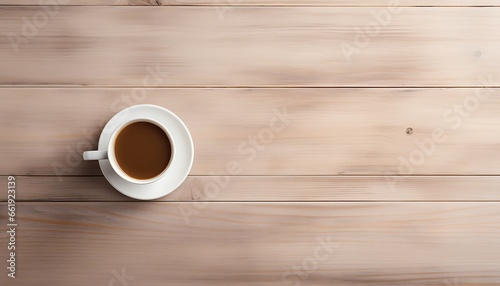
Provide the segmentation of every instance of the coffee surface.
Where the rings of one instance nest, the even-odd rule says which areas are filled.
[[[164,131],[155,124],[147,122],[134,122],[123,128],[117,136],[115,143],[115,157],[121,169],[129,176],[136,179],[149,179],[155,177],[163,172],[168,165],[171,158],[171,154],[172,150],[170,140]]]

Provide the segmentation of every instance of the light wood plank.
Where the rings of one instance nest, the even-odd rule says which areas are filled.
[[[384,6],[389,5],[390,0],[367,0],[359,1],[337,0],[275,0],[271,1],[259,0],[51,0],[42,1],[32,0],[0,0],[0,5],[59,5],[68,6],[75,5],[79,6],[84,5],[95,6],[124,6],[128,5],[135,6],[149,6],[168,5],[177,6],[192,5],[215,6],[250,6],[254,5],[263,6],[336,6],[340,7],[371,6]],[[499,0],[404,0],[400,0],[398,5],[411,7],[428,6],[440,7],[443,6],[500,6]]]
[[[9,285],[95,285],[107,285],[114,277],[113,270],[135,276],[129,285],[280,285],[296,280],[293,275],[282,277],[296,265],[311,263],[307,278],[301,281],[300,285],[364,285],[454,285],[462,285],[491,286],[500,284],[500,207],[498,203],[220,203],[212,203],[185,222],[179,212],[179,207],[193,205],[188,203],[20,203],[18,210],[18,278],[9,280]],[[320,244],[317,239],[327,240],[332,247],[329,254],[322,250],[317,253],[325,259],[314,259],[315,250]],[[5,203],[0,203],[0,215],[3,221],[6,211]],[[3,243],[6,236],[5,226],[2,222],[0,234]],[[0,276],[6,278],[6,267],[0,267]],[[6,257],[6,247],[2,244],[0,255]]]
[[[405,7],[408,6],[412,7],[427,6],[439,7],[442,6],[499,6],[500,2],[497,0],[429,0],[367,0],[360,1],[338,0],[275,0],[271,1],[261,0],[169,0],[167,5],[203,5],[226,6],[254,5],[265,6],[281,5],[286,6],[291,6],[295,5],[302,6],[336,6],[341,7],[384,6],[388,6],[392,3],[397,3],[401,6]]]
[[[500,36],[497,31],[500,21],[499,8],[407,8],[391,18],[390,23],[380,29],[380,33],[369,38],[369,45],[347,59],[341,48],[342,44],[355,45],[356,33],[374,19],[370,12],[377,13],[387,8],[332,8],[240,7],[223,13],[212,7],[62,7],[39,28],[23,34],[24,18],[30,19],[42,11],[40,7],[5,6],[0,9],[0,34],[13,35],[1,38],[0,53],[0,85],[39,85],[142,86],[147,66],[159,67],[162,86],[384,86],[479,86],[478,75],[498,72],[500,56],[496,51]],[[10,39],[19,45],[11,45]]]
[[[396,177],[376,176],[232,176],[228,177],[206,176],[190,176],[177,190],[157,201],[182,201],[186,202],[197,201],[291,201],[423,201],[500,201],[500,193],[498,189],[500,182],[500,176],[409,176]],[[61,179],[56,177],[32,176],[17,176],[16,180],[18,188],[17,201],[90,201],[135,201],[117,192],[102,176],[78,177],[66,176]],[[3,176],[0,180],[0,186],[7,186],[7,177]],[[6,201],[6,192],[0,194],[0,201]]]
[[[500,97],[494,88],[489,99],[481,100],[476,110],[468,112],[462,117],[454,111],[446,118],[462,119],[462,123],[442,119],[445,112],[475,96],[476,89],[227,89],[149,89],[140,97],[133,97],[137,90],[125,89],[71,89],[3,88],[0,92],[0,126],[3,133],[0,142],[0,156],[5,164],[0,164],[0,175],[101,175],[97,162],[82,162],[81,151],[96,148],[96,139],[107,120],[127,105],[147,103],[163,106],[173,111],[185,122],[193,137],[195,148],[195,158],[191,175],[210,175],[228,171],[228,163],[235,161],[241,167],[232,175],[414,175],[419,174],[500,175],[499,126]],[[444,141],[433,141],[433,135],[438,128],[442,129]],[[275,114],[286,109],[287,118],[282,121]],[[429,141],[434,142],[433,146],[418,147]],[[260,143],[250,143],[260,134],[263,139],[255,139]],[[271,133],[271,124],[280,128]],[[410,136],[405,130],[410,127],[414,130]]]
[[[66,6],[130,6],[150,6],[169,5],[167,0],[43,0],[39,1],[35,0],[0,0],[0,5],[14,5],[18,6],[23,5],[38,5],[43,6],[43,5]],[[486,2],[492,0],[480,0]]]

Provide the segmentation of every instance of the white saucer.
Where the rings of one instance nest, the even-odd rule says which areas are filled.
[[[150,200],[162,197],[174,191],[186,178],[192,166],[194,155],[194,148],[191,136],[185,124],[172,112],[164,108],[154,105],[144,104],[130,107],[123,110],[118,113],[110,119],[104,128],[99,139],[98,150],[106,150],[112,133],[122,122],[142,118],[150,118],[159,122],[168,130],[172,138],[175,153],[169,166],[166,171],[165,176],[151,183],[142,185],[130,183],[119,176],[112,168],[108,160],[99,160],[100,167],[105,177],[113,187],[123,194],[132,198],[143,200]]]

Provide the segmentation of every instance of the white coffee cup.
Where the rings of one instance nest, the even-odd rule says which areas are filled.
[[[83,160],[108,160],[113,170],[122,178],[127,181],[131,183],[138,184],[148,184],[156,181],[164,177],[166,172],[174,159],[175,155],[175,147],[172,139],[170,134],[166,128],[162,124],[155,120],[148,118],[138,118],[124,122],[115,129],[111,134],[110,140],[106,150],[101,150],[85,151],[83,154]],[[134,178],[130,176],[124,171],[122,169],[118,163],[115,153],[115,147],[116,139],[119,133],[126,127],[131,124],[138,122],[146,122],[154,124],[163,130],[167,136],[170,142],[171,150],[171,156],[168,164],[164,170],[159,174],[153,178],[145,179],[140,179]]]

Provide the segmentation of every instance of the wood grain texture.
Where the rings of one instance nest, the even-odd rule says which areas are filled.
[[[389,0],[364,0],[360,1],[338,0],[273,0],[269,1],[263,0],[163,0],[167,1],[168,5],[203,5],[226,6],[241,6],[255,5],[264,6],[334,6],[341,7],[386,6],[393,5],[390,3],[397,3],[401,6],[406,7],[433,6],[433,7],[448,6],[499,6],[500,2],[497,0],[419,0],[397,0],[393,1]]]
[[[18,212],[19,233],[18,252],[19,266],[16,280],[11,279],[8,285],[90,285],[107,285],[115,277],[112,270],[134,276],[129,285],[290,285],[298,279],[296,275],[282,276],[296,266],[312,264],[300,285],[337,285],[344,286],[387,285],[462,285],[491,286],[500,284],[500,207],[498,203],[263,203],[212,203],[185,222],[178,208],[193,205],[188,203],[144,203],[20,203]],[[318,240],[328,241],[330,254],[323,250],[316,252],[323,259],[314,259],[315,249],[322,245]],[[6,211],[5,203],[0,203],[0,215],[3,220]],[[1,224],[0,238],[5,239],[5,225]],[[6,247],[0,247],[0,255],[6,258]],[[0,275],[6,278],[6,267],[0,267]]]
[[[43,6],[43,5],[66,6],[150,6],[169,5],[169,0],[44,0],[40,1],[34,0],[0,0],[0,5],[14,5],[18,6],[23,5],[38,5]],[[485,0],[485,2],[491,0]]]
[[[213,7],[59,7],[58,12],[42,21],[39,28],[31,27],[23,21],[44,12],[41,7],[5,6],[0,9],[0,33],[8,36],[0,38],[0,85],[138,86],[142,86],[147,67],[158,67],[159,85],[172,87],[229,86],[237,87],[256,86],[364,86],[414,86],[418,87],[443,86],[481,86],[477,76],[497,72],[500,61],[497,47],[500,37],[496,27],[500,26],[499,8],[407,8],[396,14],[376,34],[370,33],[365,44],[358,34],[374,19],[372,13],[378,13],[386,8],[373,8],[241,7],[227,11],[222,15]],[[358,46],[357,52],[347,58],[342,49],[343,45]],[[364,44],[355,44],[356,39]]]
[[[389,5],[390,0],[364,0],[360,1],[338,0],[274,0],[270,1],[260,0],[51,0],[42,1],[32,0],[0,0],[0,5],[60,5],[67,6],[74,5],[79,6],[83,5],[96,6],[155,6],[164,5],[179,6],[192,5],[215,6],[250,6],[254,5],[263,6],[327,6],[350,7],[357,6],[361,7],[366,6],[384,6]],[[445,6],[467,6],[471,7],[478,6],[500,6],[499,0],[405,0],[400,0],[395,2],[402,6],[416,7],[423,6],[432,6],[436,7]]]
[[[405,176],[398,177],[378,176],[230,176],[226,177],[208,176],[190,176],[178,189],[157,201],[182,202],[205,201],[209,202],[220,201],[245,202],[243,201],[264,202],[280,201],[286,202],[329,201],[395,202],[406,201],[417,201],[421,202],[436,201],[500,201],[500,193],[498,189],[500,182],[500,176]],[[56,177],[34,176],[16,176],[17,190],[17,200],[22,202],[31,201],[48,202],[53,201],[76,202],[113,201],[136,201],[119,193],[101,176],[78,177],[66,176],[61,179]],[[0,186],[7,186],[7,177],[3,176],[0,180]],[[0,201],[6,201],[6,191],[0,194]],[[214,182],[216,187],[212,190]]]
[[[475,97],[476,89],[218,89],[148,89],[139,97],[134,89],[78,89],[1,88],[0,93],[0,124],[3,134],[0,140],[0,156],[7,164],[0,164],[0,175],[101,175],[97,162],[83,162],[81,155],[83,151],[96,148],[97,139],[104,125],[115,113],[129,105],[148,103],[165,107],[177,114],[186,124],[193,137],[196,155],[191,175],[210,175],[229,172],[228,163],[237,164],[240,168],[233,175],[435,175],[441,174],[466,175],[500,175],[499,154],[500,136],[498,132],[500,100],[497,89],[493,89],[490,98],[480,101],[474,110],[465,109],[463,117],[453,109]],[[444,140],[433,141],[435,130],[442,130]],[[278,113],[287,114],[285,119],[280,119]],[[409,127],[413,128],[412,134],[406,134]]]

